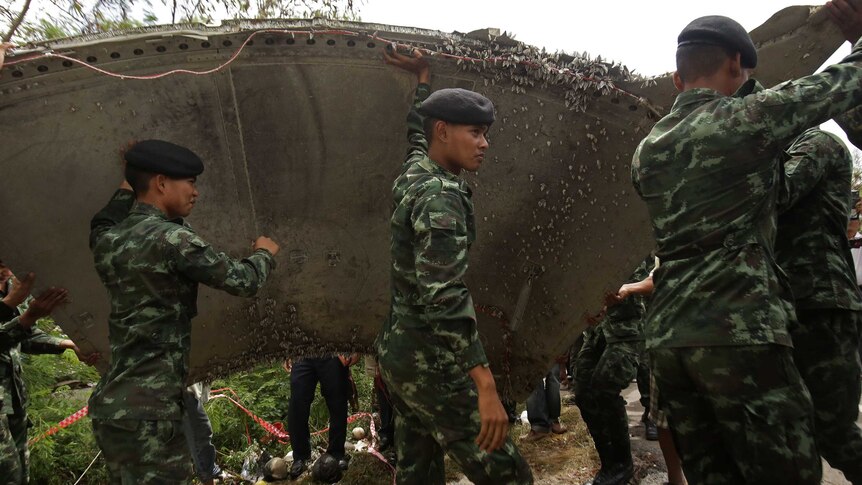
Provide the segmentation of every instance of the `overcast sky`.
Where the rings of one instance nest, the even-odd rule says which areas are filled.
[[[668,0],[603,2],[579,0],[485,1],[439,0],[424,2],[397,0],[366,0],[359,10],[363,21],[465,32],[487,27],[496,27],[516,34],[517,39],[552,51],[587,52],[622,62],[632,69],[648,76],[674,70],[674,56],[677,34],[692,19],[706,15],[726,15],[738,20],[749,32],[783,8],[801,3],[784,0],[726,0],[716,1]],[[844,48],[849,52],[849,43]]]

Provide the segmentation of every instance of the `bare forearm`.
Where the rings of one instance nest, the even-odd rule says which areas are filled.
[[[482,394],[490,392],[496,393],[496,386],[493,375],[488,367],[483,365],[478,365],[470,369],[468,373],[474,382],[479,393]]]
[[[642,281],[626,284],[621,287],[619,291],[619,297],[622,299],[632,295],[638,295],[647,296],[652,294],[654,290],[654,285],[652,275],[650,275]]]

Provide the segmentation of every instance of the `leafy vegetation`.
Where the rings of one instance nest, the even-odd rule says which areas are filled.
[[[90,386],[99,380],[94,369],[78,362],[72,351],[59,355],[24,355],[24,375],[31,398],[28,411],[33,424],[29,434],[31,439],[42,434],[63,419],[85,406],[91,391]],[[94,439],[89,418],[84,418],[56,434],[31,444],[31,483],[54,485],[75,483],[99,451]],[[222,467],[239,476],[244,460],[253,453],[265,451],[272,456],[285,456],[290,449],[289,445],[276,440],[227,399],[214,399],[205,405],[214,429],[214,443],[218,451],[218,462]],[[251,371],[237,373],[213,383],[213,390],[226,387],[234,390],[245,407],[271,423],[286,422],[290,394],[289,375],[279,365],[261,365]],[[371,412],[373,389],[372,379],[365,375],[361,364],[352,368],[359,395],[360,411]],[[328,414],[324,400],[318,391],[314,400],[309,424],[312,432],[328,427]],[[108,484],[107,471],[103,460],[98,458],[80,484]],[[323,434],[312,438],[312,446],[325,448],[327,435]],[[59,335],[59,329],[50,321],[40,323],[41,328]],[[372,463],[365,466],[377,466]]]
[[[353,0],[120,0],[13,0],[0,5],[0,35],[3,41],[32,42],[82,34],[89,34],[156,24],[197,22],[211,23],[217,18],[248,19],[314,17],[346,19],[358,19],[358,10]]]

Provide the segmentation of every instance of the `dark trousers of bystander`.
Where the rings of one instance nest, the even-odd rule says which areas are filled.
[[[532,430],[541,433],[546,433],[551,431],[552,424],[559,422],[561,411],[561,406],[559,372],[559,364],[555,364],[543,380],[538,381],[533,393],[528,397],[527,404],[528,419]]]
[[[327,453],[339,459],[345,455],[344,445],[346,437],[348,410],[348,400],[351,391],[348,376],[349,369],[343,365],[337,356],[321,358],[304,358],[293,362],[291,372],[291,391],[288,414],[288,430],[294,459],[311,459],[311,452],[309,422],[311,407],[318,381],[329,412],[330,422],[329,439]]]

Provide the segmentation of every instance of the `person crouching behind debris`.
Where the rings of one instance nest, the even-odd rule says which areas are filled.
[[[193,209],[198,193],[195,183],[204,168],[201,159],[188,149],[165,141],[147,140],[133,145],[125,154],[125,179],[106,206],[91,221],[90,245],[97,271],[110,297],[109,337],[111,352],[110,367],[96,387],[89,401],[89,410],[96,440],[105,458],[112,483],[133,484],[184,484],[191,473],[191,460],[182,425],[184,392],[189,360],[191,320],[196,314],[197,287],[199,283],[239,296],[254,296],[274,269],[279,246],[269,238],[259,237],[253,245],[253,254],[239,261],[215,250],[182,221]]]
[[[463,278],[468,266],[468,250],[476,236],[470,187],[458,176],[462,170],[477,171],[488,146],[486,134],[495,117],[492,103],[482,95],[462,89],[446,89],[430,94],[430,67],[419,52],[407,57],[388,47],[384,55],[386,62],[418,76],[415,101],[407,120],[410,148],[393,187],[394,206],[391,221],[392,292],[390,314],[378,337],[377,348],[380,369],[396,411],[397,483],[402,484],[445,484],[444,451],[456,462],[470,481],[477,484],[532,484],[532,472],[508,436],[509,420],[500,401],[477,330],[474,306]]]

